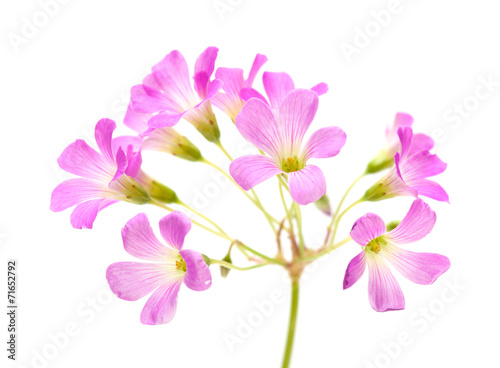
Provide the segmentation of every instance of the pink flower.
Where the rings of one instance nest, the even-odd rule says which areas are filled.
[[[161,219],[159,225],[161,234],[168,246],[163,245],[156,237],[150,225],[146,215],[142,213],[129,220],[122,230],[122,237],[125,250],[131,255],[137,258],[154,263],[123,262],[115,263],[109,266],[106,273],[106,278],[113,293],[123,300],[132,301],[140,299],[153,292],[143,308],[140,319],[143,324],[150,325],[156,325],[170,322],[175,315],[177,306],[177,296],[182,283],[192,290],[201,291],[208,289],[211,285],[212,280],[210,271],[201,254],[195,251],[182,249],[185,237],[191,228],[191,223],[188,217],[181,212],[175,211]]]
[[[223,82],[223,88],[224,92],[218,92],[212,100],[212,103],[226,113],[232,120],[234,122],[236,116],[244,105],[245,101],[241,98],[240,93],[244,88],[251,88],[257,74],[264,63],[268,60],[266,56],[257,53],[247,79],[244,79],[244,71],[239,68],[229,68],[221,67],[216,70],[215,77]]]
[[[229,169],[230,173],[234,179],[244,190],[248,190],[263,181],[280,174],[287,174],[290,192],[292,197],[297,203],[303,205],[316,201],[326,193],[326,184],[323,172],[316,166],[306,164],[310,158],[324,158],[336,156],[345,143],[346,137],[345,133],[338,127],[332,127],[322,128],[313,133],[303,148],[303,138],[315,115],[318,107],[318,94],[312,91],[303,89],[296,89],[287,94],[275,115],[269,106],[259,99],[253,98],[246,103],[236,118],[236,126],[242,136],[268,155],[256,155],[240,157],[232,162]]]
[[[411,127],[413,123],[413,118],[411,115],[404,113],[397,113],[393,124],[390,128],[386,129],[386,145],[370,162],[367,167],[366,173],[375,173],[384,169],[389,168],[394,164],[394,156],[398,151],[400,144],[397,132],[400,127]],[[434,141],[428,136],[422,133],[418,133],[413,136],[411,149],[409,155],[422,151],[432,149],[434,145]]]
[[[425,196],[440,201],[449,201],[447,193],[440,185],[433,181],[426,179],[439,174],[445,171],[447,165],[438,158],[437,155],[430,154],[429,150],[425,149],[426,139],[415,139],[411,127],[400,127],[397,132],[399,137],[400,143],[399,149],[394,158],[394,166],[389,172],[369,189],[364,193],[363,200],[370,201],[377,201],[399,196]]]
[[[143,119],[147,119],[147,124],[152,128],[173,127],[182,117],[194,125],[209,141],[214,142],[219,141],[220,133],[211,107],[210,100],[218,92],[222,85],[221,80],[210,81],[218,51],[216,47],[208,47],[197,59],[194,71],[194,91],[192,86],[186,61],[179,51],[173,51],[152,68],[152,73],[145,77],[142,84],[131,87],[131,101],[125,119],[125,124],[136,129],[143,123]]]
[[[148,203],[150,199],[149,194],[134,179],[141,168],[138,160],[129,161],[121,148],[115,151],[112,147],[112,134],[116,126],[114,121],[107,119],[101,119],[95,126],[95,137],[100,153],[91,148],[86,142],[80,139],[69,145],[58,158],[58,164],[63,170],[81,177],[65,181],[57,186],[52,193],[50,209],[56,213],[76,205],[71,215],[71,223],[74,228],[91,228],[98,212],[110,205],[120,200],[138,204]]]
[[[247,100],[253,97],[258,98],[267,104],[273,109],[279,109],[286,95],[291,91],[295,89],[294,83],[291,77],[287,73],[281,72],[263,72],[263,83],[265,91],[268,97],[269,101],[257,91],[253,88],[247,87],[241,91],[241,95],[244,100]],[[326,83],[320,83],[309,89],[320,95],[324,94],[328,91],[328,87]]]
[[[369,271],[369,285],[368,289],[370,303],[373,309],[379,312],[404,309],[405,301],[401,288],[387,265],[386,260],[406,278],[415,283],[426,285],[432,284],[437,278],[449,269],[451,263],[447,257],[432,253],[416,253],[401,249],[396,245],[412,243],[425,237],[432,229],[436,220],[436,215],[425,202],[418,198],[413,203],[408,213],[398,226],[390,232],[386,232],[386,227],[382,219],[377,215],[369,213],[357,220],[350,233],[352,239],[362,246],[363,250],[350,261],[346,271],[343,286],[344,290],[350,287],[360,279],[363,274],[367,263]]]

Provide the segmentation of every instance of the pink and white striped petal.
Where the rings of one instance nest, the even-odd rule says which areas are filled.
[[[340,152],[346,141],[346,135],[343,130],[337,127],[326,127],[318,130],[312,134],[305,146],[302,154],[305,162],[310,158],[327,158],[336,156]]]
[[[382,252],[385,258],[404,276],[409,280],[418,284],[428,285],[434,283],[439,276],[440,276],[450,268],[450,260],[446,257],[442,255],[433,253],[418,253],[404,250],[392,244],[388,243],[382,247]]]
[[[251,88],[256,77],[258,73],[261,68],[268,60],[266,56],[261,54],[257,54],[254,60],[250,71],[247,79],[243,85],[247,88]]]
[[[95,136],[96,142],[105,160],[113,164],[115,160],[112,147],[112,134],[116,127],[116,123],[112,120],[104,118],[98,121],[95,127]]]
[[[236,117],[235,123],[238,130],[245,139],[274,158],[278,158],[281,151],[282,142],[277,123],[274,115],[270,107],[259,99],[249,99]]]
[[[372,307],[375,311],[382,312],[394,310],[401,310],[405,308],[405,301],[403,293],[397,281],[381,255],[370,251],[366,252],[366,261],[368,265],[369,273],[369,284],[368,286],[369,300]]]
[[[281,168],[280,169],[271,158],[263,155],[252,155],[250,156],[245,156],[238,158],[231,162],[229,169],[231,175],[241,188],[248,191],[258,184],[274,176],[284,172]]]
[[[422,151],[427,151],[431,150],[434,146],[434,141],[432,138],[425,134],[421,133],[418,133],[413,135],[413,137],[411,147],[409,152],[408,155],[411,156]]]
[[[384,221],[377,215],[373,213],[367,213],[367,214],[357,219],[353,225],[351,230],[350,235],[355,242],[362,246],[366,246],[369,242],[378,237],[382,235],[386,232],[386,227]]]
[[[93,180],[82,178],[73,178],[65,181],[58,185],[52,192],[51,199],[50,209],[55,212],[62,211],[84,201],[95,199],[102,199],[113,195],[114,193],[108,189],[108,187],[100,182]]]
[[[177,251],[168,248],[159,241],[155,235],[151,227],[147,217],[144,213],[140,213],[127,222],[121,232],[125,250],[131,255],[140,259],[160,262],[164,262],[169,259],[176,259],[178,255]]]
[[[263,83],[265,91],[269,99],[270,106],[275,109],[281,108],[280,107],[287,94],[295,88],[292,78],[286,73],[282,72],[263,72]]]
[[[407,214],[397,227],[385,235],[388,241],[397,244],[406,244],[415,242],[423,238],[430,233],[434,226],[436,221],[436,213],[421,199],[416,199],[412,204]]]
[[[212,280],[211,274],[208,266],[205,262],[202,255],[198,252],[191,250],[182,250],[179,252],[186,264],[186,272],[184,276],[183,280],[187,287],[193,290],[198,291],[203,291],[207,289],[211,286]]]
[[[291,196],[295,202],[301,205],[306,205],[320,199],[326,192],[326,180],[320,168],[313,165],[309,165],[298,171],[289,173],[288,182]]]
[[[312,87],[310,90],[313,91],[319,95],[322,95],[328,92],[328,86],[326,83],[322,82]]]
[[[194,75],[194,87],[200,98],[206,98],[208,91],[208,87],[210,80],[210,78],[214,70],[215,61],[217,57],[218,48],[214,47],[208,47],[203,53],[199,55],[197,59],[195,64]]]
[[[361,278],[364,273],[366,266],[366,261],[365,250],[362,250],[358,255],[351,260],[347,267],[344,278],[343,285],[343,289],[345,290],[349,288],[357,282]]]
[[[165,270],[164,266],[160,264],[150,263],[126,262],[113,263],[107,268],[106,277],[109,285],[113,293],[121,299],[129,301],[134,301],[142,298],[147,295],[160,286],[163,285],[169,281],[168,274]],[[179,279],[179,275],[172,276],[170,273],[170,278]]]
[[[191,228],[191,222],[188,216],[178,211],[174,211],[161,219],[159,224],[160,230],[162,236],[169,245],[178,250],[181,250],[183,246],[184,240]]]
[[[83,202],[79,203],[74,209],[71,214],[70,219],[73,228],[82,229],[92,229],[94,221],[99,211],[103,209],[111,204],[116,202],[116,200],[110,199],[96,199]]]
[[[417,192],[418,190],[419,195],[428,197],[436,200],[445,202],[449,203],[449,197],[446,191],[442,187],[442,186],[435,182],[430,180],[424,179],[420,179],[422,180],[413,181],[412,186]]]
[[[149,325],[156,325],[168,323],[174,318],[177,307],[177,298],[181,284],[182,284],[181,280],[176,280],[178,281],[168,283],[161,286],[150,296],[141,313],[140,319],[142,324]]]
[[[284,154],[293,157],[295,151],[301,147],[303,138],[306,132],[313,120],[317,110],[319,101],[317,93],[304,89],[295,89],[287,94],[280,106],[279,111],[279,126],[283,136]]]

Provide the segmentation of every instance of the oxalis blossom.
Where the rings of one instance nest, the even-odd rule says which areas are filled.
[[[201,254],[195,251],[183,249],[184,240],[191,227],[191,223],[188,217],[181,212],[175,211],[161,219],[159,225],[161,234],[168,246],[161,243],[154,234],[146,215],[142,213],[129,220],[122,230],[122,237],[125,250],[132,256],[153,263],[125,262],[115,263],[109,266],[106,273],[106,277],[112,292],[121,299],[129,301],[136,301],[152,293],[142,311],[140,319],[143,324],[150,325],[164,324],[170,322],[175,315],[177,306],[177,297],[182,283],[192,290],[201,291],[208,289],[211,285],[212,280],[210,271]]]
[[[183,118],[189,122],[208,140],[216,143],[220,137],[220,132],[209,100],[222,88],[222,80],[210,80],[213,72],[218,49],[214,47],[208,47],[196,60],[194,72],[194,91],[192,86],[186,61],[181,53],[175,50],[170,53],[161,61],[152,68],[152,73],[146,76],[141,84],[131,88],[131,100],[128,115],[126,119],[127,124],[135,124],[129,120],[134,119],[133,112],[148,114],[148,126],[155,129],[174,126]]]
[[[421,145],[422,141],[415,141],[412,128],[408,127],[399,127],[397,133],[400,141],[400,145],[398,151],[394,157],[394,164],[391,170],[368,190],[365,193],[362,199],[368,201],[378,201],[399,196],[426,196],[435,200],[449,202],[448,194],[437,182],[426,179],[444,172],[447,166],[438,156],[431,153]]]
[[[431,253],[417,253],[401,249],[397,245],[412,243],[424,238],[432,229],[436,221],[436,215],[425,202],[418,198],[413,203],[408,213],[396,228],[388,232],[383,220],[375,214],[369,213],[357,220],[354,224],[350,234],[353,240],[362,246],[363,250],[350,261],[346,271],[343,286],[344,290],[349,288],[361,278],[367,265],[369,270],[369,284],[368,289],[370,303],[373,309],[379,312],[404,309],[405,301],[401,288],[387,265],[386,260],[406,278],[415,283],[427,285],[431,284],[451,266],[448,258],[442,255]]]
[[[375,173],[393,166],[394,162],[394,156],[398,151],[400,144],[397,132],[400,127],[412,127],[414,120],[412,116],[406,113],[399,112],[396,115],[392,126],[386,129],[386,143],[383,149],[371,160],[367,166],[366,173]],[[412,142],[409,154],[410,156],[418,152],[432,149],[434,145],[433,139],[427,135],[422,133],[413,134]]]
[[[74,228],[92,228],[95,219],[99,211],[120,200],[137,204],[144,204],[150,202],[150,197],[147,191],[135,180],[140,168],[140,161],[135,160],[129,161],[125,152],[120,148],[113,150],[112,143],[112,135],[116,125],[114,121],[107,119],[101,119],[95,126],[95,139],[100,152],[95,151],[84,141],[80,139],[69,145],[56,161],[63,170],[81,177],[67,180],[58,185],[52,192],[50,208],[55,213],[77,205],[70,216],[71,223]]]
[[[318,107],[318,94],[312,91],[303,89],[295,89],[286,95],[276,115],[267,104],[256,98],[251,98],[244,106],[236,118],[236,126],[242,136],[269,156],[257,155],[245,156],[235,159],[230,165],[229,171],[236,182],[245,190],[249,190],[259,183],[279,174],[287,174],[291,197],[299,204],[305,205],[315,201],[322,197],[326,191],[326,182],[322,171],[316,166],[306,164],[310,158],[326,158],[336,156],[346,142],[346,134],[339,127],[332,127],[322,128],[313,133],[305,145],[302,145],[305,133],[312,122]]]
[[[265,55],[257,54],[255,58],[247,78],[245,81],[244,77],[244,73],[243,69],[237,68],[231,68],[221,67],[216,70],[215,74],[215,78],[223,82],[222,88],[224,92],[219,92],[212,98],[212,103],[229,116],[234,123],[236,116],[240,111],[245,102],[240,95],[241,91],[246,88],[251,88],[257,74],[264,63],[268,60]]]
[[[264,89],[268,98],[268,100],[256,90],[248,86],[241,90],[240,94],[245,101],[253,97],[258,98],[267,104],[273,109],[279,109],[286,95],[291,91],[295,89],[294,83],[291,77],[285,72],[264,72],[262,78]],[[328,85],[325,83],[320,83],[309,89],[319,95],[325,94],[328,90]]]

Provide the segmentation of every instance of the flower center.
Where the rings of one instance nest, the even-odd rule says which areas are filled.
[[[175,264],[177,269],[182,271],[185,272],[187,271],[187,267],[185,262],[181,255],[179,255],[179,260],[176,260],[176,264]]]
[[[370,250],[376,253],[379,253],[383,246],[387,244],[387,243],[383,237],[384,236],[381,236],[372,240],[367,244],[366,249]]]
[[[287,172],[287,173],[299,171],[302,168],[296,155],[292,158],[290,157],[286,159],[282,158],[282,167],[283,171]]]

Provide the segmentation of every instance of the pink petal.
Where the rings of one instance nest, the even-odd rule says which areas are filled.
[[[411,186],[412,181],[431,177],[439,174],[445,171],[447,166],[437,155],[430,154],[429,151],[422,151],[416,154],[415,154],[399,165],[401,174],[407,184]]]
[[[396,131],[397,131],[399,127],[411,127],[413,123],[414,119],[411,115],[406,113],[398,112],[395,117],[394,124],[393,124],[395,132]]]
[[[139,112],[133,109],[129,103],[124,119],[124,123],[126,126],[139,133],[142,133],[148,130],[148,121],[152,115],[152,113],[147,113]]]
[[[60,167],[67,172],[80,176],[105,182],[110,182],[116,171],[116,167],[106,160],[98,153],[93,149],[84,141],[79,139],[67,147],[59,157],[57,161]]]
[[[436,214],[430,207],[430,206],[420,199],[416,199],[412,204],[407,214],[398,226],[390,232],[386,234],[387,239],[396,244],[406,244],[415,242],[423,238],[430,233],[436,222]]]
[[[185,237],[191,229],[191,222],[188,216],[178,211],[174,211],[161,219],[159,224],[160,230],[162,236],[167,242],[171,246],[178,250],[182,249]]]
[[[250,71],[247,79],[245,82],[245,87],[247,88],[251,88],[256,76],[258,73],[260,69],[268,60],[266,56],[261,54],[257,54],[254,60]]]
[[[127,166],[125,170],[125,174],[133,178],[136,178],[141,168],[142,162],[142,155],[140,150],[136,152],[134,152],[134,148],[131,144],[127,148]]]
[[[174,283],[171,283],[160,286],[151,296],[142,310],[140,319],[142,324],[149,325],[155,325],[164,324],[170,322],[175,315],[177,307],[177,298],[180,287],[182,283],[180,280]]]
[[[269,105],[269,104],[265,97],[256,90],[252,88],[243,88],[240,92],[240,96],[242,100],[246,101],[250,99],[251,98],[257,98],[261,100],[265,103]]]
[[[99,148],[105,159],[111,163],[115,162],[112,148],[112,134],[116,127],[116,123],[112,120],[108,119],[100,119],[96,125],[95,130],[95,136],[96,142]]]
[[[369,251],[366,255],[369,272],[369,297],[370,303],[373,309],[379,312],[391,311],[392,310],[400,310],[405,308],[405,301],[404,296],[400,287],[381,255]]]
[[[304,136],[306,132],[313,120],[317,110],[319,101],[318,96],[316,93],[309,90],[301,89],[295,89],[287,94],[279,109],[279,120],[280,128],[284,133],[285,148],[290,150],[290,154],[294,152],[294,147],[300,147]]]
[[[350,235],[352,239],[362,246],[366,246],[370,241],[382,235],[386,232],[386,227],[384,222],[378,215],[371,213],[367,213],[367,214],[357,219],[354,224],[351,230]]]
[[[110,199],[97,199],[95,200],[91,200],[78,204],[74,209],[70,217],[70,221],[73,227],[79,229],[87,228],[88,229],[92,229],[93,223],[99,211],[111,204],[117,202]]]
[[[327,93],[328,89],[328,85],[327,84],[322,82],[312,87],[310,90],[315,92],[319,95],[317,96]]]
[[[193,91],[191,85],[187,63],[182,54],[179,51],[175,50],[170,53],[161,61],[152,68],[153,73],[159,73],[155,75],[165,92],[167,89],[179,96],[181,100],[188,101],[189,97],[193,96]]]
[[[184,116],[185,112],[178,113],[170,112],[161,112],[149,118],[148,124],[151,128],[155,128],[155,129],[167,127],[171,127],[177,124],[180,120]]]
[[[214,69],[215,61],[217,57],[218,49],[215,47],[208,47],[197,59],[195,64],[194,81],[194,87],[200,98],[204,98],[207,94],[209,81]]]
[[[326,181],[321,169],[313,165],[309,165],[298,171],[289,173],[289,180],[288,178],[290,192],[291,196],[295,202],[301,205],[306,205],[320,199],[326,192]]]
[[[127,156],[126,155],[121,147],[119,147],[117,151],[116,158],[116,162],[117,168],[114,176],[111,181],[112,182],[117,179],[123,174],[124,174],[128,164]]]
[[[147,295],[160,286],[164,284],[168,281],[164,268],[161,264],[129,262],[119,262],[111,265],[107,268],[106,275],[107,280],[112,292],[121,299],[129,301],[135,301]]]
[[[318,130],[312,134],[305,146],[303,155],[306,161],[310,158],[323,158],[334,157],[340,152],[346,141],[346,135],[343,130],[337,127],[326,127]]]
[[[183,280],[187,287],[193,290],[198,291],[202,291],[207,289],[211,286],[212,280],[211,274],[209,268],[205,262],[202,255],[196,251],[190,250],[181,250],[180,253],[182,257],[186,264],[186,268],[187,270],[183,279]]]
[[[237,116],[235,121],[237,129],[244,138],[255,146],[273,157],[279,157],[279,153],[281,149],[281,140],[278,127],[273,113],[268,105],[258,99],[250,99],[243,107]]]
[[[166,259],[175,257],[178,253],[168,248],[158,241],[151,227],[146,214],[142,213],[130,219],[123,228],[121,232],[125,250],[131,255],[140,259],[161,262],[166,260]]]
[[[136,112],[145,113],[153,113],[166,110],[171,111],[173,110],[173,106],[177,106],[177,104],[173,104],[172,101],[167,100],[164,95],[158,92],[151,89],[147,89],[144,85],[136,85],[131,88],[131,97],[130,108]]]
[[[55,212],[59,212],[82,202],[93,199],[101,199],[113,194],[106,186],[99,182],[92,180],[80,178],[76,178],[67,180],[59,184],[52,192],[51,199],[50,209]]]
[[[142,144],[142,142],[144,138],[140,136],[120,136],[115,138],[114,138],[112,142],[113,150],[115,152],[117,152],[120,147],[121,147],[123,151],[127,152],[127,158],[128,156],[128,147],[131,146],[134,152],[138,152],[141,148]]]
[[[245,156],[238,158],[231,162],[229,169],[231,175],[239,186],[248,191],[258,184],[270,178],[283,172],[270,157],[259,155],[251,155],[249,156]]]
[[[434,145],[434,143],[433,139],[425,134],[419,133],[413,135],[413,137],[411,147],[409,152],[408,155],[411,156],[419,152],[423,151],[427,151],[432,149]]]
[[[283,101],[286,95],[295,88],[293,81],[290,76],[286,73],[282,72],[264,72],[263,77],[263,82],[264,88],[269,99],[270,105],[273,108],[279,108]]]
[[[223,82],[223,89],[230,99],[239,101],[240,97],[240,90],[244,87],[244,83],[243,70],[238,68],[227,68],[221,67],[216,70],[215,77]]]
[[[410,150],[412,143],[413,133],[412,129],[408,127],[409,128],[398,128],[397,134],[398,134],[400,141],[400,159],[404,161],[406,158]]]
[[[404,250],[391,244],[387,244],[382,249],[387,260],[404,276],[411,281],[418,284],[428,285],[434,283],[436,279],[450,268],[450,260],[446,257],[442,255],[433,253],[418,253]]]
[[[413,181],[411,186],[417,191],[419,195],[424,196],[440,201],[447,202],[449,203],[449,197],[445,190],[436,182],[430,180],[422,179],[423,180]]]
[[[349,288],[357,282],[362,276],[365,270],[366,265],[365,250],[362,250],[359,254],[350,261],[346,270],[344,279],[343,284],[343,289],[345,290]]]

